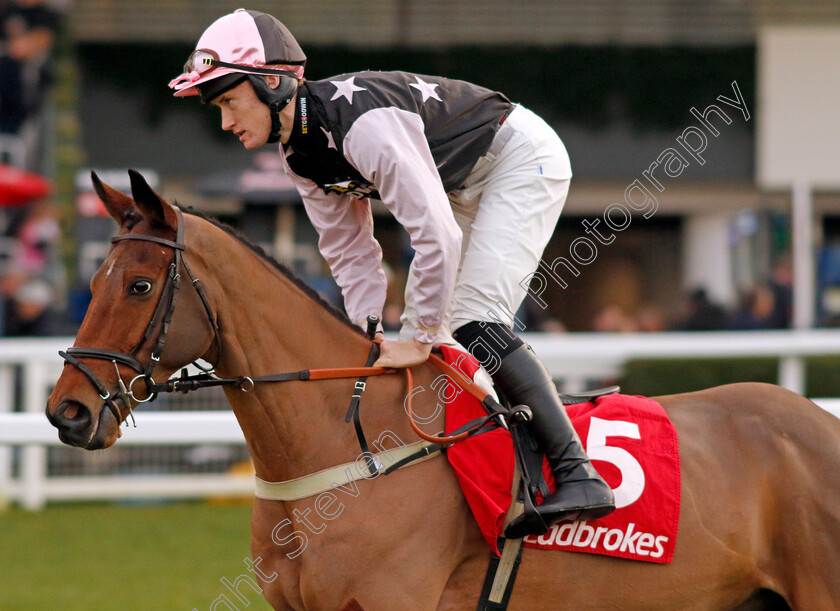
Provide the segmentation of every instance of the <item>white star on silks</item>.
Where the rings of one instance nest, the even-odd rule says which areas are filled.
[[[326,130],[322,125],[320,128],[326,136],[328,143],[328,148],[331,148],[337,150],[337,147],[334,141],[333,136],[330,131]]]
[[[366,89],[355,85],[354,82],[355,76],[353,76],[344,81],[329,81],[336,86],[337,90],[332,97],[331,101],[335,100],[340,97],[345,97],[352,106],[353,100],[353,93],[357,91],[366,91]]]
[[[439,85],[437,84],[427,83],[418,77],[415,77],[417,81],[416,83],[411,83],[408,85],[420,91],[423,97],[423,102],[426,102],[430,97],[438,101],[443,101],[436,92],[435,89]]]

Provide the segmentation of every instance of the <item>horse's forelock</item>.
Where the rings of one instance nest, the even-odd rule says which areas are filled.
[[[143,220],[143,217],[137,212],[136,208],[132,208],[124,215],[123,220],[123,227],[130,230]]]

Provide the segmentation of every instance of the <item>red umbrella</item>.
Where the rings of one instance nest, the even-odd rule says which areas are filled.
[[[42,176],[22,170],[13,166],[0,163],[0,206],[18,206],[26,204],[33,200],[49,194],[51,190],[51,183]]]

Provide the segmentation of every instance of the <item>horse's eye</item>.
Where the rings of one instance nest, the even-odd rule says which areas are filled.
[[[152,283],[148,280],[143,279],[139,280],[136,280],[131,286],[130,290],[131,294],[138,295],[149,293],[152,289]]]

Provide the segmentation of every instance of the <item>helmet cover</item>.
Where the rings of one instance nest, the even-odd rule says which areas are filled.
[[[279,20],[265,13],[243,9],[238,9],[232,13],[219,18],[204,31],[184,69],[184,73],[169,83],[176,97],[199,95],[205,101],[236,85],[241,79],[227,78],[213,86],[208,86],[210,82],[232,74],[278,74],[302,78],[306,61],[306,56],[289,30]],[[267,70],[268,65],[279,70]]]

